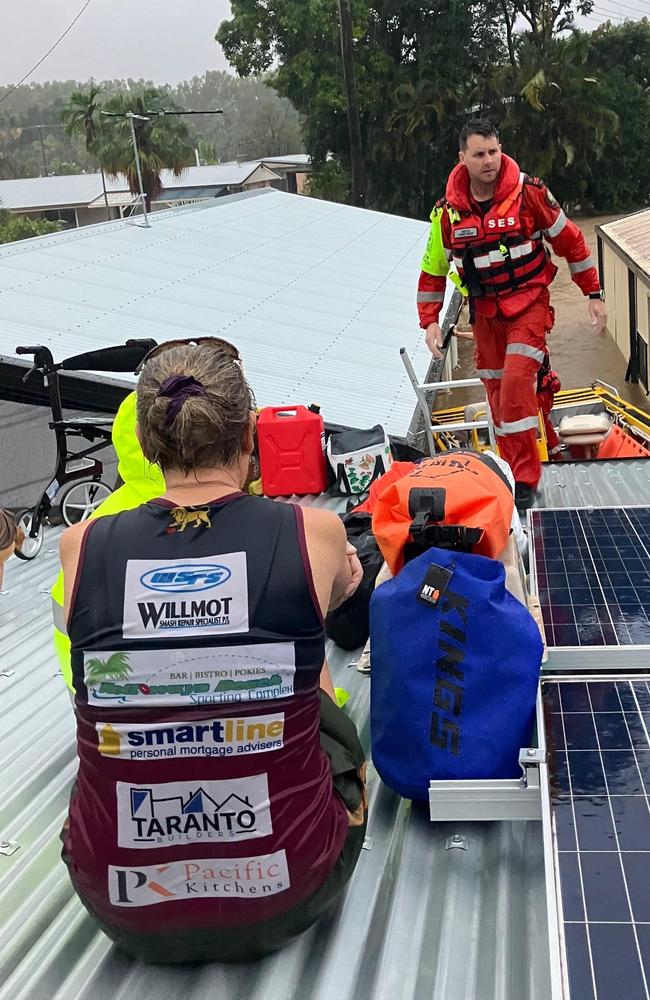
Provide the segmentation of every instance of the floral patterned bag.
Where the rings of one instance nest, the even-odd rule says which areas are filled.
[[[333,432],[328,439],[327,448],[327,456],[336,478],[336,489],[343,495],[361,494],[367,490],[372,482],[386,472],[392,466],[392,456],[389,438],[383,426],[379,424],[367,430],[342,430]]]

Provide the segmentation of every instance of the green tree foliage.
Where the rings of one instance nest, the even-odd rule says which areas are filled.
[[[238,159],[251,159],[303,152],[304,146],[300,130],[300,116],[291,103],[268,86],[264,78],[239,79],[231,74],[213,71],[179,85],[170,93],[180,106],[197,110],[222,109],[223,115],[203,116],[191,119],[197,134],[214,147],[217,161],[223,162]]]
[[[432,201],[443,193],[445,179],[457,155],[457,131],[469,114],[484,114],[500,125],[505,147],[529,173],[543,176],[560,199],[604,211],[639,207],[650,201],[648,108],[650,99],[647,21],[605,26],[590,34],[575,30],[575,17],[592,12],[593,0],[494,0],[490,2],[353,0],[355,63],[370,207],[420,217],[428,214]],[[347,197],[348,138],[335,0],[232,0],[232,18],[221,25],[216,35],[234,69],[243,76],[271,71],[272,85],[304,115],[304,137],[317,169],[310,188],[317,194],[339,190],[341,199]],[[328,152],[341,167],[337,174]]]
[[[306,193],[313,197],[339,203],[347,203],[350,199],[351,180],[350,175],[343,167],[339,159],[327,159],[319,162],[316,167],[308,176],[306,182]]]
[[[591,167],[585,199],[588,204],[598,210],[610,212],[620,212],[650,204],[650,21],[644,19],[638,22],[628,22],[616,27],[604,26],[590,35],[591,61],[603,73],[603,87],[606,104],[618,115],[619,129],[607,135],[602,155]]]
[[[102,90],[99,86],[91,84],[87,91],[82,89],[73,91],[67,104],[61,112],[61,121],[68,136],[80,135],[84,140],[86,149],[89,153],[94,154],[96,141],[101,127],[99,116],[100,112],[99,96]]]
[[[514,43],[515,63],[496,67],[476,95],[481,111],[501,123],[504,144],[529,172],[544,177],[560,200],[599,212],[619,212],[650,205],[650,22],[645,19],[614,26],[608,23],[591,33],[576,32],[547,40],[543,48],[537,47],[530,33],[519,36]]]
[[[603,75],[592,67],[589,35],[576,33],[568,37],[551,39],[540,49],[529,35],[521,36],[516,43],[516,61],[514,66],[509,62],[497,68],[476,95],[482,113],[500,123],[504,146],[530,174],[543,177],[561,200],[573,204],[583,202],[595,164],[603,155],[608,141],[617,134],[620,119],[607,100],[607,90]]]
[[[161,171],[168,168],[178,177],[184,168],[193,162],[193,149],[188,126],[181,116],[156,115],[156,111],[173,110],[174,106],[167,94],[155,88],[147,88],[141,92],[114,95],[104,104],[103,111],[114,117],[107,117],[93,140],[92,146],[103,169],[111,176],[125,175],[131,192],[136,194],[140,191],[133,148],[130,120],[123,116],[128,112],[140,116],[134,122],[140,160],[143,190],[148,204],[162,193]]]
[[[576,13],[584,16],[592,13],[594,6],[594,0],[500,0],[509,41],[513,39],[517,22],[522,21],[536,48],[543,50],[549,46],[557,35],[574,27]],[[509,43],[510,59],[514,65],[515,59]]]
[[[61,227],[61,223],[18,215],[13,215],[5,209],[0,208],[0,244],[26,239],[58,232]]]
[[[455,152],[455,134],[464,117],[467,95],[493,62],[504,56],[502,11],[496,1],[477,3],[461,0],[379,0],[356,0],[352,8],[356,75],[370,207],[416,216],[429,212],[432,199],[437,197]],[[217,37],[233,67],[242,77],[267,72],[277,65],[270,77],[274,87],[304,115],[304,140],[318,171],[330,152],[348,172],[346,103],[343,90],[336,0],[232,0],[233,18],[220,26]]]
[[[251,159],[302,152],[304,147],[300,129],[300,116],[290,103],[268,87],[263,79],[239,79],[226,72],[210,72],[174,87],[156,88],[168,97],[168,105],[197,110],[223,109],[223,115],[187,118],[192,144],[199,149],[201,163],[216,163],[236,159]],[[71,135],[61,122],[61,114],[73,109],[72,94],[79,93],[87,95],[95,88],[106,102],[112,95],[140,92],[154,85],[144,80],[109,80],[99,84],[68,81],[26,85],[17,89],[0,109],[0,178],[38,176],[44,173],[39,134],[44,138],[47,170],[49,174],[91,172],[98,170],[96,154],[87,147],[85,128],[73,128]],[[48,126],[39,131],[33,129],[36,124]],[[208,148],[202,154],[200,143],[205,142]]]
[[[98,154],[98,144],[101,130],[104,123],[100,117],[101,111],[99,99],[101,88],[92,83],[87,90],[76,90],[70,96],[68,103],[61,113],[61,120],[68,137],[81,136],[84,140],[86,152],[96,158]],[[99,163],[100,167],[104,197],[108,218],[109,206],[103,165]],[[60,169],[57,173],[66,171]]]

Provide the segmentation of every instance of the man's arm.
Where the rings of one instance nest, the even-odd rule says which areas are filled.
[[[452,253],[449,247],[449,234],[445,231],[448,227],[448,215],[443,206],[436,206],[431,214],[431,224],[428,242],[422,261],[417,293],[417,304],[420,326],[426,330],[426,342],[435,357],[441,357],[440,348],[442,341],[439,319],[445,295],[446,279],[449,270]]]
[[[556,254],[567,260],[573,281],[589,299],[589,311],[593,325],[599,333],[606,325],[607,317],[606,309],[601,299],[601,291],[597,266],[591,255],[583,234],[579,227],[568,218],[545,184],[538,182],[526,185],[526,205],[533,214],[536,227],[540,229]]]

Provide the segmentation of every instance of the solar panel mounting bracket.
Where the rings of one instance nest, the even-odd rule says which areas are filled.
[[[522,771],[522,777],[509,779],[467,779],[431,780],[429,786],[430,819],[435,822],[446,821],[517,821],[542,819],[541,793],[539,768],[546,760],[545,751],[539,748],[522,748],[519,754],[519,761]]]

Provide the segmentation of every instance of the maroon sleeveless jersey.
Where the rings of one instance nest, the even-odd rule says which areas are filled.
[[[319,676],[324,658],[324,629],[307,558],[301,508],[238,494],[199,508],[176,508],[164,499],[93,522],[86,534],[73,593],[69,625],[77,718],[79,771],[72,795],[64,851],[76,889],[86,906],[106,925],[145,932],[255,924],[282,913],[309,897],[324,881],[340,854],[349,826],[344,805],[333,791],[329,762],[319,742]]]

